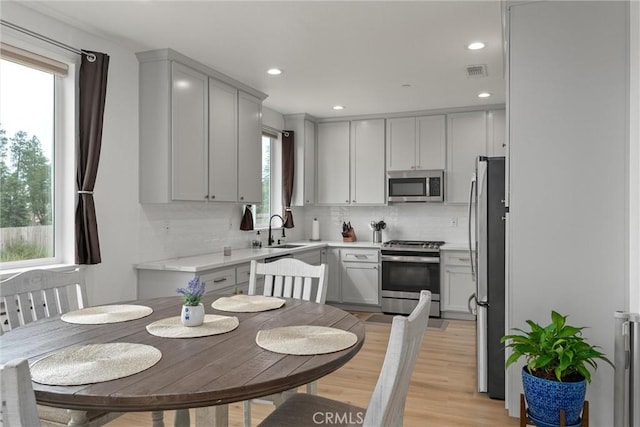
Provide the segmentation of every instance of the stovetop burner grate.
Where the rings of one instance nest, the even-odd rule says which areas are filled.
[[[386,248],[409,248],[432,249],[438,249],[446,242],[442,241],[425,241],[403,240],[390,240],[392,241],[385,242],[382,246]]]

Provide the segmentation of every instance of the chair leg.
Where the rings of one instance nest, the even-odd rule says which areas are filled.
[[[243,411],[244,423],[244,427],[251,427],[251,401],[246,399],[243,403]]]
[[[87,417],[87,412],[78,410],[66,410],[69,417],[69,421],[67,425],[77,427],[89,427],[89,421]]]
[[[152,423],[152,427],[164,427],[164,423],[163,418],[164,412],[162,411],[153,411],[151,415]]]
[[[190,417],[189,410],[187,409],[180,409],[175,411],[174,423],[174,427],[186,427],[190,426]]]
[[[315,381],[310,383],[309,382],[306,386],[308,395],[309,394],[316,395],[318,394],[317,389],[317,382]]]

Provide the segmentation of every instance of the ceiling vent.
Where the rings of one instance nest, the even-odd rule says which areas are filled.
[[[480,78],[485,77],[487,76],[486,67],[485,65],[471,65],[466,67],[467,75],[468,78]]]

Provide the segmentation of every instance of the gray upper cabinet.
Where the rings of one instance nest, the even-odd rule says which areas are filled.
[[[350,205],[350,151],[349,147],[350,131],[350,124],[347,120],[343,122],[318,123],[317,162],[317,203],[328,205]]]
[[[387,121],[387,170],[392,171],[440,169],[445,169],[445,115],[440,115],[399,118],[392,118]]]
[[[235,202],[238,197],[238,148],[237,144],[238,120],[238,92],[236,88],[211,78],[209,78],[209,145],[210,149],[209,158],[209,190],[208,197],[210,201],[225,202]]]
[[[261,134],[262,130],[261,107],[261,100],[240,90],[238,100],[238,118],[239,122],[238,131],[238,158],[239,162],[238,179],[238,201],[244,203],[262,203],[261,183],[262,149]]]
[[[208,76],[175,62],[172,65],[171,85],[172,167],[172,199],[182,201],[198,201],[206,199],[208,195],[208,137],[207,133],[208,125]]]
[[[445,203],[468,204],[470,183],[475,170],[475,158],[480,155],[486,155],[487,138],[486,111],[481,111],[447,114],[447,163],[445,183]]]
[[[137,53],[140,66],[140,186],[139,199],[141,203],[166,203],[174,201],[196,201],[256,203],[261,201],[261,104],[266,95],[170,49]]]
[[[381,119],[334,122],[323,122],[318,124],[317,161],[317,205],[385,205],[385,120]]]

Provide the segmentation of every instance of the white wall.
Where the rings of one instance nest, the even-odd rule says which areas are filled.
[[[625,309],[628,286],[628,159],[628,36],[626,23],[628,2],[535,2],[511,6],[509,99],[508,103],[510,134],[510,177],[509,252],[510,290],[508,327],[523,327],[527,318],[547,325],[552,309],[568,315],[570,324],[590,327],[583,332],[589,343],[600,346],[613,359],[614,311]],[[613,369],[601,363],[587,391],[592,423],[598,426],[608,426],[613,424]],[[508,402],[511,415],[518,416],[521,381],[519,366],[508,370]]]
[[[629,219],[629,267],[630,273],[629,282],[630,286],[629,301],[629,311],[640,314],[640,77],[640,28],[640,2],[634,0],[630,5],[630,44],[629,48],[630,56],[630,104],[629,109],[630,113],[629,146]]]

